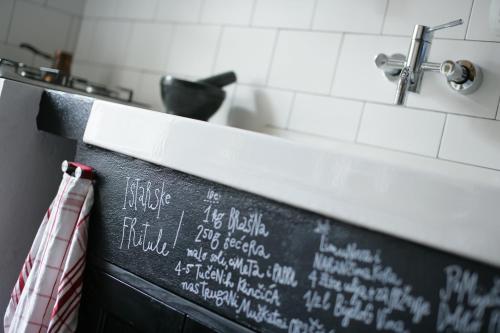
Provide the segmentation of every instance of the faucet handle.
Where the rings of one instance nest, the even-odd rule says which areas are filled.
[[[385,54],[381,53],[375,57],[374,61],[377,68],[382,69],[386,78],[391,81],[395,81],[399,79],[400,72],[405,65],[406,56],[400,54],[394,54],[389,57]]]
[[[458,19],[453,21],[439,25],[432,27],[430,27],[426,30],[429,32],[433,32],[439,30],[456,26],[463,24],[463,20],[462,19]]]

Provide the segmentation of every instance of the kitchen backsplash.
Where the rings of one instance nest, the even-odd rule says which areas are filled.
[[[85,0],[0,0],[0,56],[32,65],[45,66],[51,64],[46,60],[18,47],[20,43],[28,43],[51,55],[57,49],[62,49],[70,52],[74,52],[78,38],[83,13],[85,5]]]
[[[101,82],[135,89],[137,100],[150,103],[155,110],[163,110],[159,90],[159,78],[166,73],[189,79],[197,79],[227,70],[234,70],[238,76],[238,84],[229,87],[227,100],[212,122],[260,131],[324,147],[338,140],[500,170],[500,37],[493,34],[488,25],[489,0],[87,0],[76,50],[75,72]],[[410,94],[406,108],[391,105],[396,88],[375,66],[373,60],[377,53],[406,53],[414,24],[435,25],[459,18],[464,20],[464,25],[437,32],[430,54],[430,61],[469,59],[482,67],[484,74],[483,86],[475,93],[467,96],[451,92],[440,74],[425,73],[421,94]],[[15,6],[35,6],[36,2],[17,1]],[[43,8],[49,9],[51,3],[64,1],[49,0]]]

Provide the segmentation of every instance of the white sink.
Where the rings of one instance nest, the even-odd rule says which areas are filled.
[[[84,142],[178,170],[328,216],[338,218],[350,223],[400,237],[500,267],[500,175],[494,171],[417,156],[343,143],[333,144],[330,150],[320,149],[263,134],[211,124],[108,102],[95,101],[84,137]]]

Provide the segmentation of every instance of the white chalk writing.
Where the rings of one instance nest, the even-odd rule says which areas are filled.
[[[417,324],[430,314],[430,303],[421,296],[413,295],[411,286],[406,284],[390,266],[384,264],[381,252],[359,247],[357,243],[348,243],[344,245],[335,244],[329,239],[331,231],[328,221],[319,221],[314,232],[320,235],[318,250],[314,254],[311,271],[307,277],[310,283],[310,288],[304,294],[304,304],[306,311],[313,313],[320,311],[331,313],[335,318],[339,318],[341,327],[348,328],[353,322],[371,327],[375,330],[401,333],[408,332],[408,323],[400,319],[392,318],[395,313],[406,313],[410,315],[411,323]]]
[[[444,272],[446,276],[446,286],[439,291],[440,302],[438,310],[438,317],[436,327],[438,332],[450,331],[462,333],[474,333],[483,331],[483,322],[486,311],[491,308],[496,308],[500,307],[500,278],[495,276],[491,288],[482,292],[479,291],[479,273],[464,269],[456,264],[445,267]],[[490,323],[486,325],[489,333],[500,333],[500,328],[498,317],[498,312],[494,312],[490,318]]]
[[[166,268],[176,275],[173,283],[187,295],[195,295],[197,300],[219,307],[224,311],[259,327],[291,333],[335,333],[335,330],[356,331],[361,327],[366,331],[408,333],[423,326],[433,325],[431,311],[438,312],[434,330],[442,332],[474,333],[479,332],[500,333],[500,278],[494,276],[489,287],[485,289],[478,273],[453,264],[444,269],[445,283],[439,291],[439,305],[431,310],[431,304],[420,287],[416,288],[409,282],[407,267],[396,266],[392,257],[361,237],[345,237],[341,227],[329,220],[318,220],[309,234],[304,234],[304,243],[300,238],[302,234],[295,234],[298,244],[292,244],[282,234],[282,230],[292,233],[307,230],[303,228],[294,229],[295,225],[281,230],[279,223],[271,223],[265,209],[253,205],[251,200],[242,207],[227,204],[231,201],[215,187],[210,187],[195,201],[182,206],[168,182],[155,182],[135,177],[125,177],[124,189],[119,250],[169,258],[164,261],[172,264]],[[189,207],[181,211],[178,207]]]

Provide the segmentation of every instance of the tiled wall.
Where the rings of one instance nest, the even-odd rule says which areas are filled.
[[[0,0],[0,57],[2,57],[32,65],[47,66],[51,63],[46,60],[18,47],[20,43],[26,42],[50,54],[54,53],[56,49],[62,49],[70,52],[74,52],[78,38],[82,16],[85,5],[85,0]]]
[[[500,170],[500,116],[498,111],[500,92],[500,36],[495,36],[488,27],[489,0],[140,0],[88,0],[77,49],[78,70],[96,80],[130,87],[136,90],[138,99],[149,102],[157,109],[162,109],[159,93],[159,77],[166,73],[194,79],[231,69],[237,71],[239,83],[229,88],[227,101],[212,121],[257,130],[324,145],[333,140],[340,140],[470,164]],[[485,79],[480,90],[468,97],[451,92],[438,74],[426,73],[420,95],[412,94],[408,100],[408,107],[391,106],[396,87],[374,66],[373,59],[377,53],[406,53],[414,23],[436,25],[458,18],[465,19],[462,26],[438,32],[430,54],[430,61],[468,59],[482,66]]]

